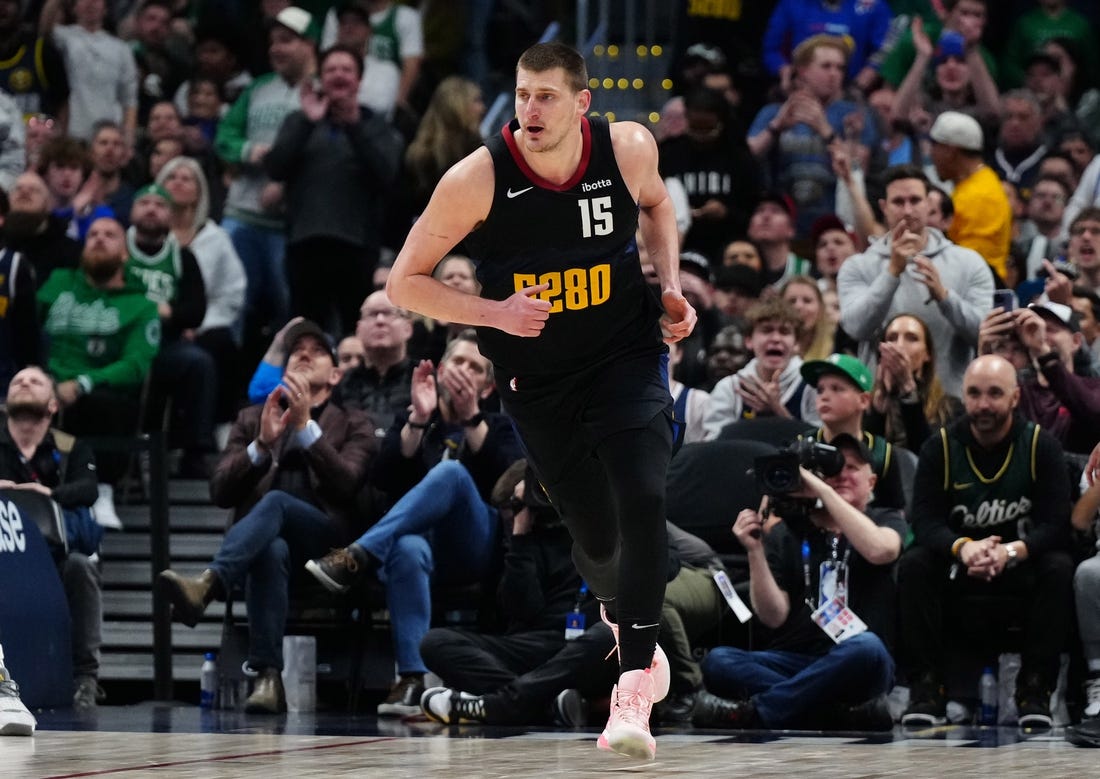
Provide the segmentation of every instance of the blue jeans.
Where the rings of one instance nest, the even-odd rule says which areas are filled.
[[[227,593],[238,581],[246,577],[246,600],[250,630],[249,665],[254,668],[283,668],[282,643],[288,608],[288,590],[291,573],[302,567],[307,560],[321,556],[340,543],[339,535],[329,517],[317,507],[282,491],[274,490],[265,495],[250,512],[230,528],[210,567],[219,577]]]
[[[493,559],[498,527],[498,513],[484,501],[467,469],[456,461],[443,461],[431,469],[422,480],[401,498],[390,511],[355,542],[382,563],[377,575],[385,585],[398,671],[402,674],[426,673],[427,669],[419,651],[420,642],[430,627],[431,613],[430,585],[433,578],[451,584],[469,584],[483,579]]]
[[[259,227],[228,216],[222,219],[222,226],[228,234],[242,262],[246,273],[247,283],[244,311],[236,326],[242,330],[246,327],[260,327],[269,324],[276,330],[286,322],[290,314],[290,294],[285,265],[286,238],[283,231]],[[261,312],[267,315],[260,320]]]
[[[761,721],[766,727],[785,727],[800,721],[823,705],[833,703],[858,704],[887,692],[893,684],[894,661],[879,637],[868,630],[835,646],[823,655],[810,655],[784,651],[748,651],[730,647],[719,647],[712,650],[702,664],[705,687],[711,692],[722,697],[736,699],[751,697]]]

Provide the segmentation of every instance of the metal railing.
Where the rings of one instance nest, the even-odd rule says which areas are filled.
[[[159,701],[170,701],[174,698],[171,618],[169,602],[155,585],[159,573],[170,567],[170,540],[168,483],[166,457],[165,436],[160,430],[132,436],[94,436],[82,437],[94,450],[127,454],[146,452],[149,458],[149,476],[147,489],[150,517],[150,585],[152,589],[153,615],[153,652],[154,698]]]

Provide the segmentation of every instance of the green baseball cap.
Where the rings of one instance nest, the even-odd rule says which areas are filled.
[[[870,392],[873,388],[873,376],[868,367],[858,359],[850,355],[834,353],[824,360],[815,360],[804,363],[801,367],[801,375],[810,385],[816,387],[820,377],[826,374],[835,374],[843,376],[851,381],[863,392]]]
[[[148,195],[154,195],[159,197],[166,201],[170,206],[174,204],[174,200],[170,193],[161,184],[150,183],[137,191],[133,196],[133,203]]]

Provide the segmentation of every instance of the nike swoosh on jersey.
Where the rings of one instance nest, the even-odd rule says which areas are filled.
[[[953,489],[960,490],[969,488],[973,486],[973,483],[959,483],[955,482],[957,483],[953,483]]]
[[[517,197],[534,188],[533,187],[528,187],[517,191],[513,191],[510,187],[507,191],[506,195],[510,199]]]
[[[634,622],[631,626],[632,629],[646,629],[650,628],[659,627],[659,623],[655,623],[650,625],[640,625]]]

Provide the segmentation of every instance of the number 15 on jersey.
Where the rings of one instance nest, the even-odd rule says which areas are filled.
[[[613,214],[611,208],[611,196],[604,196],[595,198],[578,200],[578,206],[581,212],[582,237],[586,238],[609,235],[613,232]]]

